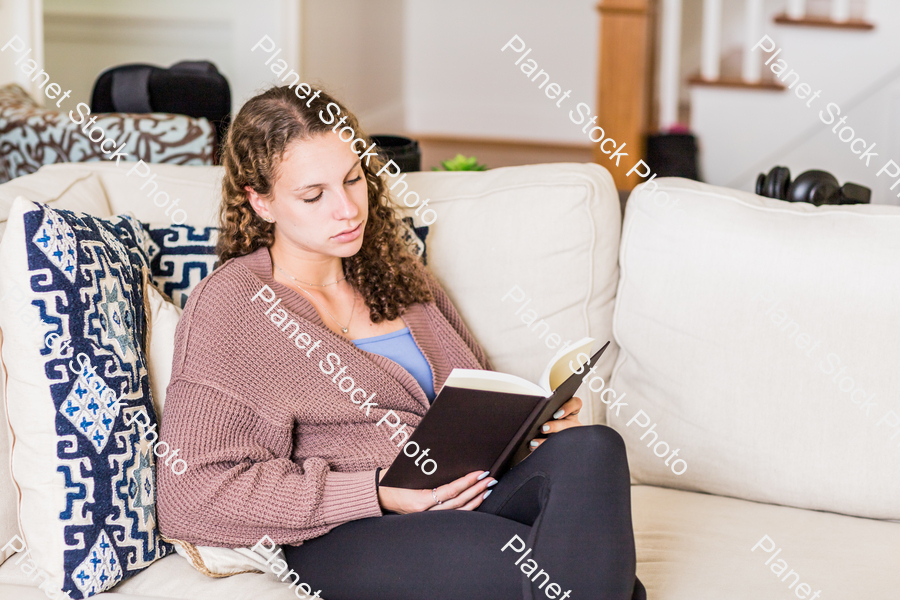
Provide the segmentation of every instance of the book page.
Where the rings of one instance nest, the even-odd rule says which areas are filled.
[[[545,391],[546,396],[553,391],[589,360],[594,339],[589,337],[585,337],[571,345],[562,349],[553,357],[539,380],[539,384]],[[581,353],[585,360],[580,360],[576,357]]]
[[[541,387],[522,378],[513,375],[492,371],[454,368],[443,385],[460,388],[518,394],[535,395],[543,397],[549,394]]]

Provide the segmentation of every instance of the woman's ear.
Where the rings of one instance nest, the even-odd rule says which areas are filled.
[[[244,186],[244,188],[247,193],[248,200],[254,210],[262,219],[267,220],[271,218],[269,214],[267,203],[258,193],[249,186]]]

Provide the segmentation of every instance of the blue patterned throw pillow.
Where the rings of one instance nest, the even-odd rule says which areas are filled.
[[[109,589],[174,550],[158,533],[155,507],[157,458],[147,432],[156,429],[145,350],[148,326],[144,287],[149,263],[142,227],[133,217],[121,216],[105,220],[37,204],[18,198],[13,205],[0,249],[0,327],[3,331],[2,358],[7,368],[7,413],[16,440],[12,452],[12,475],[21,492],[20,523],[28,551],[26,563],[49,597],[85,598]],[[7,309],[8,298],[25,296],[28,309],[39,317],[39,328]]]
[[[176,305],[183,308],[190,292],[198,283],[215,269],[218,261],[215,249],[218,237],[218,229],[213,227],[197,228],[187,225],[171,225],[159,226],[142,224],[146,234],[145,250],[150,258],[150,277],[157,288],[171,298]]]
[[[158,225],[142,223],[145,234],[145,249],[150,259],[150,277],[157,288],[171,298],[174,304],[183,308],[192,289],[218,266],[216,247],[218,239],[218,227],[195,227],[188,225]],[[404,217],[401,221],[401,237],[412,253],[426,262],[426,251],[425,240],[428,233],[428,226],[415,227],[412,217]]]
[[[402,229],[401,230],[401,237],[411,252],[416,256],[420,257],[423,264],[427,264],[426,247],[426,238],[429,231],[429,226],[423,226],[418,227],[414,225],[414,221],[412,217],[403,217],[401,220]]]

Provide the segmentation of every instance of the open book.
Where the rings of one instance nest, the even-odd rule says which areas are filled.
[[[529,442],[537,436],[539,429],[567,401],[574,395],[587,371],[594,366],[608,346],[608,342],[584,364],[577,356],[588,356],[594,339],[585,338],[560,350],[551,360],[536,384],[516,376],[492,371],[453,369],[429,410],[404,446],[417,444],[417,452],[409,456],[401,451],[381,481],[381,485],[412,489],[430,489],[450,482],[475,470],[488,470],[495,478],[529,455]],[[417,453],[429,449],[428,457],[438,465],[432,474],[427,474],[414,462]]]

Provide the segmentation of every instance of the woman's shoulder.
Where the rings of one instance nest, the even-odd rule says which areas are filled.
[[[254,295],[265,289],[265,284],[254,270],[252,254],[228,260],[199,283],[189,295],[175,334],[175,355],[173,361],[173,380],[186,377],[193,380],[216,381],[221,374],[231,375],[245,368],[246,357],[260,350],[256,344],[263,321],[247,318]]]
[[[249,254],[230,259],[217,268],[200,282],[191,292],[185,305],[183,318],[198,313],[203,313],[215,315],[235,305],[242,306],[265,285],[257,273],[262,258],[267,260],[268,255],[262,257],[260,250],[265,254],[265,247]]]

